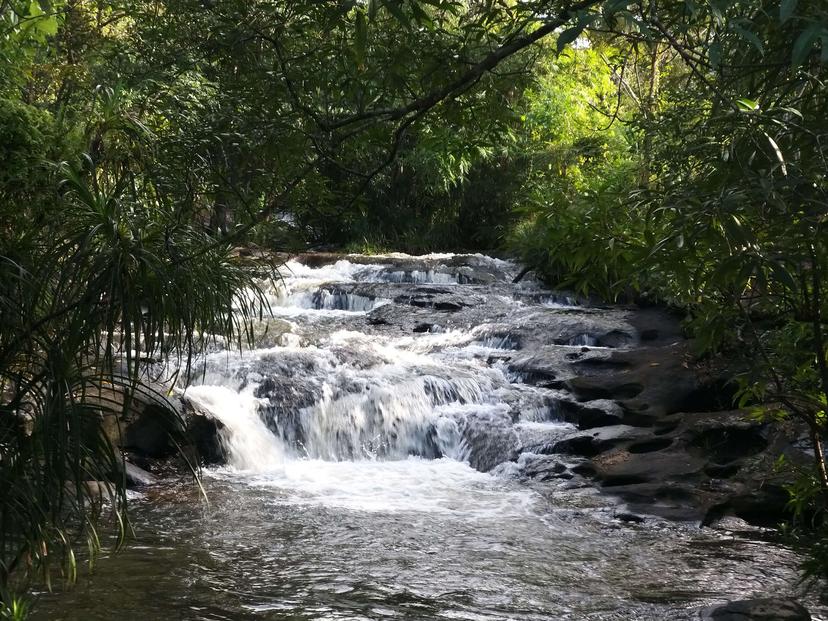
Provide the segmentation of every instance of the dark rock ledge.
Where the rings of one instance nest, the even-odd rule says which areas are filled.
[[[737,600],[718,605],[712,606],[701,611],[700,618],[704,621],[810,621],[812,617],[806,609],[794,600],[786,599],[767,598],[761,599]]]
[[[638,345],[610,351],[599,358],[588,351],[570,363],[567,376],[557,376],[558,385],[575,398],[561,404],[561,417],[577,425],[580,432],[560,440],[548,452],[581,459],[574,474],[590,479],[604,492],[621,498],[631,511],[705,525],[717,525],[730,515],[754,526],[774,527],[786,517],[787,494],[783,488],[791,476],[776,469],[776,460],[781,454],[794,464],[808,463],[810,457],[800,447],[805,430],[792,423],[765,423],[749,416],[749,411],[729,409],[733,394],[723,377],[702,376],[690,363],[689,346],[681,335],[677,319],[662,311],[652,309],[632,311],[627,319],[639,335]]]

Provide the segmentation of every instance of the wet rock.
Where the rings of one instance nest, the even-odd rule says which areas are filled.
[[[737,600],[706,608],[700,612],[700,618],[704,621],[810,621],[812,617],[807,609],[793,599],[773,598]]]
[[[613,383],[611,378],[582,376],[570,379],[567,383],[567,387],[579,399],[583,401],[589,401],[601,399],[623,400],[634,398],[644,390],[644,386],[637,382],[627,382]]]
[[[619,425],[623,419],[623,412],[617,404],[609,400],[597,399],[586,403],[574,401],[560,400],[558,404],[558,409],[562,420],[575,424],[580,429],[589,429],[598,427]]]
[[[226,452],[221,441],[220,431],[223,427],[222,423],[210,416],[202,414],[189,416],[186,431],[186,436],[193,451],[194,462],[204,465],[209,465],[225,463],[226,459]]]
[[[588,311],[581,310],[578,314],[562,311],[553,311],[542,314],[546,328],[545,343],[551,342],[557,345],[569,346],[618,348],[631,345],[637,341],[629,325],[625,322],[622,314],[605,310],[594,310]]]
[[[266,411],[281,412],[295,411],[312,405],[320,396],[320,390],[314,381],[297,382],[297,377],[286,376],[281,374],[277,375],[267,376],[255,389],[254,394],[256,398],[266,400],[268,404]]]
[[[601,446],[602,450],[607,450],[623,443],[640,442],[652,437],[650,431],[639,427],[635,427],[627,425],[616,425],[614,426],[608,426],[593,430],[589,432],[595,442]]]
[[[700,430],[689,445],[702,449],[716,464],[724,464],[760,453],[768,447],[768,442],[756,427],[750,428],[723,426],[723,427]]]
[[[660,333],[658,329],[644,329],[640,334],[640,338],[642,342],[650,342],[658,340],[660,336]]]
[[[625,512],[616,512],[614,516],[617,519],[624,522],[640,524],[645,522],[647,520],[645,518],[639,515],[633,513]]]
[[[611,494],[623,500],[631,512],[640,513],[657,516],[668,520],[697,525],[704,516],[704,512],[702,508],[703,498],[690,484],[673,481],[641,481],[640,478],[632,477],[626,482],[622,479],[616,480],[614,485],[600,488],[603,492]]]
[[[756,526],[752,525],[745,520],[732,515],[724,515],[708,522],[707,516],[701,525],[717,530],[732,532],[748,532],[760,530]]]
[[[462,420],[460,424],[462,439],[462,448],[470,465],[479,471],[487,472],[503,462],[513,461],[517,458],[519,449],[519,438],[508,415],[487,413],[475,413]]]
[[[574,429],[572,426],[558,423],[518,423],[514,427],[519,439],[519,449],[520,453],[548,454],[555,453],[554,448],[557,442],[573,433]]]
[[[176,447],[171,438],[180,435],[183,428],[181,410],[181,406],[177,399],[166,396],[164,387],[148,384],[137,387],[125,406],[125,398],[122,392],[111,389],[102,389],[97,393],[86,397],[91,403],[99,403],[104,409],[102,426],[105,434],[114,447],[135,452],[144,456],[156,458],[168,457],[176,453]]]
[[[610,425],[564,438],[555,443],[548,452],[569,454],[587,457],[592,457],[620,446],[624,446],[633,453],[631,447],[641,447],[649,442],[660,441],[661,439],[652,440],[649,431],[644,429],[625,425]],[[663,448],[670,445],[671,440],[666,440],[667,444]]]
[[[123,461],[123,470],[127,488],[132,489],[150,486],[155,484],[159,481],[154,475],[139,467],[127,461]]]
[[[532,480],[537,482],[556,481],[569,481],[577,477],[576,468],[584,462],[551,455],[545,455],[530,453],[522,453],[515,462],[501,464],[493,472],[505,474],[523,480]]]
[[[635,335],[627,331],[617,329],[613,329],[605,333],[596,336],[596,345],[600,347],[617,348],[632,344],[636,341]]]
[[[788,496],[783,487],[791,476],[776,467],[776,459],[782,453],[794,464],[808,465],[808,455],[792,446],[792,439],[798,436],[795,428],[765,425],[747,416],[743,411],[708,413],[680,413],[661,418],[652,428],[634,427],[639,433],[627,432],[621,435],[610,450],[597,452],[589,461],[595,473],[584,473],[599,481],[602,490],[619,497],[629,504],[661,516],[684,521],[694,520],[704,526],[713,525],[730,515],[755,527],[774,527],[787,517]],[[596,445],[590,444],[587,450],[596,451]]]
[[[676,407],[677,411],[698,412],[705,412],[728,411],[733,405],[738,387],[736,383],[731,381],[726,377],[713,377],[700,379],[697,388],[684,395],[681,401]]]
[[[732,464],[723,465],[713,464],[705,467],[704,473],[713,479],[724,479],[731,478],[739,472],[740,468],[739,464],[732,463]]]
[[[152,404],[133,416],[131,421],[126,424],[121,445],[124,448],[151,457],[157,458],[170,456],[177,450],[171,438],[181,432],[181,421],[170,411]]]
[[[393,303],[379,306],[370,311],[367,317],[367,323],[382,333],[388,334],[411,333],[419,326],[417,332],[426,331],[438,331],[449,325],[455,314],[442,312],[430,307],[419,307]],[[427,330],[421,326],[428,326]]]
[[[552,446],[550,452],[588,457],[595,456],[601,452],[600,447],[593,441],[593,437],[587,434],[573,436],[557,442]]]
[[[650,346],[633,349],[616,350],[603,357],[594,357],[573,361],[572,365],[577,375],[568,380],[567,387],[578,399],[586,401],[600,398],[617,400],[626,412],[624,423],[650,425],[662,417],[680,411],[689,411],[685,407],[689,396],[699,389],[699,381],[694,371],[686,363],[687,343],[679,342],[662,346]]]
[[[789,494],[782,486],[770,484],[761,485],[748,483],[740,486],[740,490],[724,495],[721,502],[710,507],[702,521],[702,525],[707,526],[714,525],[726,517],[732,516],[745,521],[750,525],[772,528],[778,527],[789,515]]]
[[[520,470],[522,475],[535,480],[542,481],[553,479],[572,478],[573,475],[569,472],[568,466],[551,456],[533,455],[526,455],[519,463]]]
[[[393,298],[394,304],[407,305],[424,308],[432,308],[438,311],[453,312],[459,311],[466,307],[484,304],[484,298],[466,293],[459,293],[451,289],[434,287],[415,287]]]
[[[626,449],[618,449],[601,454],[592,461],[596,469],[596,476],[604,486],[613,485],[627,485],[635,481],[641,482],[693,475],[701,471],[705,464],[705,460],[680,450],[672,450],[638,454],[633,453]]]

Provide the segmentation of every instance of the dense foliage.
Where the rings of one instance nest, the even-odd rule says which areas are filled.
[[[799,418],[810,428],[815,466],[795,489],[795,505],[820,528],[828,496],[823,450],[828,394],[828,251],[826,185],[828,10],[820,0],[531,1],[381,0],[342,2],[247,0],[0,0],[0,581],[0,603],[12,607],[11,588],[55,558],[73,568],[72,542],[85,533],[94,544],[97,503],[85,482],[111,479],[120,459],[100,430],[105,412],[123,407],[143,380],[141,359],[176,355],[186,362],[212,336],[239,338],[257,309],[253,271],[231,253],[237,243],[256,243],[274,249],[332,246],[354,249],[435,250],[511,250],[551,283],[608,299],[656,300],[684,308],[701,350],[747,358],[738,367],[741,404],[774,404],[763,415]],[[123,483],[114,477],[115,508],[124,508]],[[825,571],[828,561],[816,554],[813,569]]]

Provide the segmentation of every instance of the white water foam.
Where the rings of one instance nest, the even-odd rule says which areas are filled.
[[[370,275],[381,272],[386,266],[379,264],[364,264],[354,263],[343,259],[330,264],[312,268],[297,261],[288,261],[284,267],[286,280],[309,280],[319,282],[354,282],[358,280],[362,282],[370,281]]]
[[[320,289],[325,285],[352,283],[397,283],[455,285],[465,281],[460,268],[439,264],[432,268],[420,269],[414,264],[411,269],[379,263],[359,263],[341,259],[333,263],[315,267],[308,266],[294,260],[286,262],[282,269],[282,279],[276,282],[268,297],[268,302],[277,314],[283,314],[282,308],[295,308],[325,310],[346,310],[352,312],[367,312],[388,301],[343,292],[327,291]],[[479,255],[468,255],[478,262],[510,277],[517,271],[517,266],[512,262]],[[376,259],[416,259],[420,261],[435,261],[451,259],[457,256],[453,254],[435,254],[416,257],[395,253],[388,255],[378,255]]]
[[[284,470],[276,474],[255,476],[248,481],[252,486],[275,490],[273,502],[297,505],[320,505],[361,512],[404,513],[433,513],[465,519],[514,517],[530,514],[537,498],[533,492],[498,481],[489,475],[475,470],[464,463],[448,458],[429,460],[412,457],[404,460],[390,461],[357,461],[335,462],[319,460],[295,460],[286,462]],[[217,471],[212,476],[224,476],[223,471]]]
[[[259,415],[261,401],[247,391],[239,392],[223,386],[194,386],[187,389],[186,397],[200,407],[209,411],[224,427],[219,434],[227,454],[228,465],[237,470],[257,472],[273,471],[284,468],[284,452],[281,444],[266,426]]]
[[[282,490],[274,495],[281,502],[316,503],[362,511],[421,511],[445,513],[503,515],[527,500],[505,494],[500,481],[468,466],[473,451],[499,450],[477,440],[481,427],[510,424],[516,414],[532,420],[546,420],[549,409],[541,396],[510,383],[503,369],[490,365],[489,355],[519,347],[507,323],[488,323],[426,334],[368,335],[359,323],[342,323],[389,301],[340,292],[335,283],[459,283],[458,269],[440,265],[432,269],[410,270],[392,264],[363,264],[344,260],[316,268],[289,261],[289,272],[272,294],[275,314],[291,316],[291,331],[319,325],[306,334],[315,334],[313,345],[298,339],[283,342],[283,346],[237,354],[214,355],[207,359],[203,382],[213,384],[190,388],[186,396],[222,423],[221,437],[228,454],[228,467],[212,472],[217,476],[236,476],[243,471],[247,483]],[[516,269],[512,263],[475,256],[479,264],[489,264],[501,273]],[[419,260],[445,260],[455,255],[442,255]],[[334,323],[319,320],[336,315]],[[518,308],[523,304],[503,298]]]
[[[459,284],[460,278],[459,274],[443,272],[432,270],[413,270],[409,271],[395,270],[391,271],[381,272],[377,277],[381,282],[398,283],[425,284],[431,284],[450,285]]]

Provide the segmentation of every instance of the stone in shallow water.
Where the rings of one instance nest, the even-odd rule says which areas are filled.
[[[158,481],[154,475],[127,461],[123,461],[123,467],[126,483],[128,488],[131,489],[149,486],[156,484]]]
[[[463,444],[467,457],[468,463],[474,468],[482,472],[488,472],[499,464],[516,459],[519,445],[519,438],[507,415],[500,413],[489,412],[485,411],[474,413],[461,421]]]
[[[811,616],[807,610],[795,600],[780,598],[763,598],[760,599],[737,600],[709,607],[701,611],[700,618],[704,621],[811,621]]]

